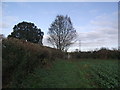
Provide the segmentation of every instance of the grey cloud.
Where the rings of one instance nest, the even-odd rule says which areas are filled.
[[[6,23],[4,23],[0,22],[0,27],[3,28],[9,28],[9,25]]]
[[[3,28],[7,28],[11,26],[12,26],[13,23],[19,20],[18,17],[12,16],[3,16],[3,20],[1,24],[2,28],[5,29]]]
[[[82,48],[88,48],[103,47],[116,47],[118,44],[118,28],[117,17],[117,13],[113,12],[115,13],[110,14],[112,15],[104,14],[96,17],[91,21],[90,22],[88,27],[92,26],[91,27],[90,29],[89,27],[88,29],[91,31],[88,31],[84,32],[82,31],[86,29],[88,28],[80,28],[78,29],[84,29],[82,30],[78,30],[79,36],[78,41],[79,39],[83,42],[81,42]],[[74,44],[78,46],[78,43]],[[92,27],[94,27],[93,29]]]

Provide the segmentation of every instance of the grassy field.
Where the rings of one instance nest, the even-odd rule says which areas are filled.
[[[92,60],[88,59],[90,60],[78,60],[80,61],[74,60],[70,61],[66,60],[57,60],[52,64],[54,65],[50,65],[45,68],[37,68],[34,72],[34,73],[30,75],[25,79],[24,78],[22,85],[21,83],[20,87],[29,88],[114,88],[118,87],[118,83],[120,83],[120,79],[118,76],[118,61],[116,60]]]

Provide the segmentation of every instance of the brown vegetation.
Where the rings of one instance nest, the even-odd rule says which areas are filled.
[[[3,77],[2,75],[3,81],[3,86],[9,83],[10,85],[10,81],[13,80],[18,81],[13,83],[19,83],[19,84],[23,82],[21,80],[30,73],[32,73],[33,70],[39,66],[42,67],[49,62],[51,62],[57,58],[62,58],[63,56],[62,52],[56,49],[51,48],[47,47],[41,45],[28,42],[26,42],[26,41],[13,38],[8,38],[10,39],[3,39],[2,44],[2,57],[3,61],[2,59]]]

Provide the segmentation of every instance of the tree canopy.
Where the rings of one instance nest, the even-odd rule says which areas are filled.
[[[26,22],[24,21],[20,23],[19,23],[13,27],[13,33],[12,31],[11,35],[7,36],[9,37],[7,38],[12,37],[25,40],[33,43],[37,43],[42,44],[42,41],[44,33],[40,30],[42,29],[38,29],[36,25],[35,27],[35,24],[30,22]]]
[[[76,31],[73,27],[73,25],[71,21],[70,17],[66,16],[68,15],[65,16],[61,15],[57,15],[54,22],[52,23],[50,27],[48,32],[49,36],[47,40],[48,40],[48,42],[52,44],[54,47],[63,51],[67,50],[69,47],[73,42],[73,41],[76,37]]]

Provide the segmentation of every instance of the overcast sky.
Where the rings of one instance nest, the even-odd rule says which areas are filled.
[[[75,49],[79,49],[79,45],[78,41],[81,40],[81,50],[84,51],[89,50],[93,50],[96,48],[104,47],[113,48],[117,48],[118,46],[118,3],[116,2],[3,2],[2,5],[2,16],[3,14],[2,21],[3,19],[2,26],[3,26],[2,33],[6,36],[10,34],[13,30],[14,25],[18,24],[18,23],[23,21],[32,22],[39,28],[43,31],[45,35],[44,34],[43,44],[46,46],[50,46],[46,41],[48,29],[49,28],[51,23],[55,20],[56,15],[60,14],[61,15],[68,15],[73,23],[73,26],[76,30],[78,34],[78,38],[76,39],[79,40],[75,42],[75,44],[70,47],[69,51],[74,51]]]

